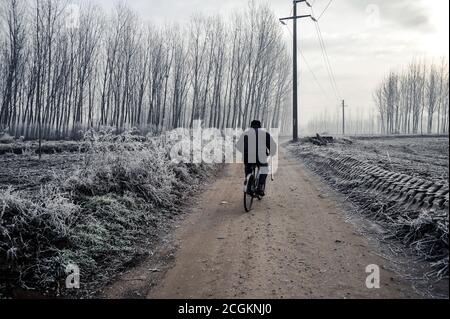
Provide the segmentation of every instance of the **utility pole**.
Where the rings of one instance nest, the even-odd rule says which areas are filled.
[[[345,133],[345,100],[342,100],[342,134],[344,137]]]
[[[304,0],[293,0],[293,16],[279,19],[282,24],[286,25],[284,21],[287,20],[293,20],[293,141],[298,141],[298,95],[297,64],[297,19],[305,18],[310,17],[314,22],[316,19],[310,15],[305,15],[297,16],[297,3],[305,2],[310,8],[311,6],[308,1]]]
[[[298,70],[297,65],[297,20],[295,17],[293,20],[293,140],[295,143],[298,139],[298,83],[297,74]],[[293,16],[296,17],[297,15],[297,5],[296,1],[293,1]]]
[[[348,105],[345,105],[345,100],[342,100],[342,134],[344,137],[345,133],[345,107],[348,107]]]

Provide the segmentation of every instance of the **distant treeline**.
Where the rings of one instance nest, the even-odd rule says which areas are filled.
[[[18,137],[35,138],[40,134],[45,138],[73,138],[86,129],[109,126],[121,131],[135,127],[143,131],[157,133],[177,127],[192,127],[194,120],[201,119],[205,127],[246,127],[251,119],[259,118],[269,127],[290,128],[289,113],[284,111],[289,104],[290,80],[290,60],[282,39],[277,19],[267,6],[250,3],[244,12],[236,12],[226,23],[220,16],[204,17],[196,14],[184,27],[175,24],[157,27],[142,23],[135,12],[125,5],[117,5],[111,14],[104,13],[100,7],[90,3],[78,8],[63,0],[2,0],[0,7],[0,129]]]
[[[346,135],[375,135],[381,133],[381,127],[378,114],[374,110],[366,109],[362,107],[355,107],[353,105],[345,109],[346,114],[345,119],[345,131]],[[340,107],[333,107],[334,111],[325,111],[312,117],[307,123],[304,134],[313,135],[317,133],[334,135],[338,135],[342,134],[342,112]]]
[[[413,61],[405,69],[399,72],[392,71],[382,82],[373,95],[376,106],[379,112],[382,133],[389,134],[423,134],[442,133],[447,134],[449,131],[449,77],[448,62],[445,58],[438,62]]]
[[[350,135],[393,134],[449,134],[449,79],[448,60],[443,57],[440,61],[428,62],[415,60],[399,72],[390,72],[381,82],[374,92],[373,97],[375,108],[351,106],[346,108],[345,125],[345,132]],[[307,124],[305,128],[307,134],[321,133],[342,134],[342,111],[335,106],[332,112],[327,111],[315,115]]]

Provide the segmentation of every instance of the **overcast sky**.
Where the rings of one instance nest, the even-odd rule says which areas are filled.
[[[372,95],[373,89],[390,69],[399,68],[415,58],[438,58],[444,56],[448,57],[449,45],[449,0],[334,0],[318,22],[320,26],[334,72],[339,93],[350,106],[347,112],[351,115],[363,108],[368,110],[373,108]],[[338,102],[332,89],[322,56],[314,25],[310,20],[303,19],[299,24],[299,47],[324,90],[316,83],[311,73],[305,65],[303,58],[299,54],[300,84],[300,122],[305,123],[312,115],[326,112],[331,115],[338,111]],[[227,17],[233,10],[244,10],[247,5],[247,0],[127,0],[128,5],[136,9],[143,19],[158,24],[177,21],[182,23],[188,21],[190,16],[198,11],[207,14],[220,13]],[[289,16],[292,8],[292,0],[260,0],[269,4],[278,17]],[[318,17],[330,0],[312,0],[314,14]],[[291,33],[292,27],[289,23],[287,27],[280,24],[290,48],[292,39]],[[100,4],[106,9],[111,8],[114,2],[110,0],[89,0]],[[299,13],[311,13],[305,4],[298,4]]]

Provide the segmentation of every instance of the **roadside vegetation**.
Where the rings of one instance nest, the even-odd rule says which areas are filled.
[[[84,296],[91,294],[111,279],[122,269],[134,264],[147,255],[170,225],[170,221],[183,210],[186,198],[198,189],[204,179],[213,173],[214,167],[201,164],[172,164],[168,155],[170,147],[161,137],[144,137],[126,133],[117,136],[106,132],[88,132],[83,143],[84,152],[64,153],[43,156],[43,163],[38,161],[34,153],[2,155],[11,165],[0,167],[0,176],[11,175],[11,184],[1,183],[0,190],[0,296],[9,296],[23,289],[46,295],[68,295],[65,290],[66,266],[74,263],[80,268],[83,285],[76,294]],[[22,168],[18,174],[26,174],[27,166],[21,166],[20,161],[35,162],[30,166],[28,178],[14,179],[14,161]],[[61,167],[58,158],[62,156],[66,166]],[[71,156],[74,161],[67,161]]]

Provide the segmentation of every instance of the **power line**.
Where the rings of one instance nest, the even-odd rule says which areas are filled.
[[[312,69],[309,64],[304,55],[302,51],[300,51],[300,53],[308,69],[311,73],[316,83],[321,90],[323,94],[324,94],[327,99],[330,99],[329,95],[327,93],[324,89],[322,85],[321,85]]]
[[[338,92],[336,88],[335,81],[334,83],[332,72],[330,68],[331,68],[328,60],[326,50],[321,39],[319,32],[316,24],[316,34],[318,38],[322,56],[326,70],[327,72],[331,87],[335,96],[337,100],[340,100]]]
[[[341,100],[340,95],[341,97],[336,81],[333,70],[327,51],[326,47],[318,21],[316,21],[316,31],[324,60],[330,79],[331,84],[336,96],[337,100]],[[314,15],[314,9],[311,7],[312,14]]]
[[[322,12],[317,19],[318,22],[320,19],[324,14],[330,6],[333,1],[334,0],[330,0],[325,8]]]
[[[312,69],[305,56],[301,50],[299,50],[304,62],[312,76],[317,85],[322,92],[325,96],[326,98],[331,100],[328,94],[321,84],[316,75]],[[289,27],[289,26],[286,25],[286,27],[288,31],[291,35],[292,37],[292,33]]]
[[[340,100],[340,94],[335,77],[332,65],[330,61],[329,57],[325,43],[323,39],[323,36],[321,32],[320,27],[318,23],[316,23],[316,29],[319,40],[324,56],[325,62],[329,71],[330,78],[332,82],[333,88],[334,89],[339,100]]]

